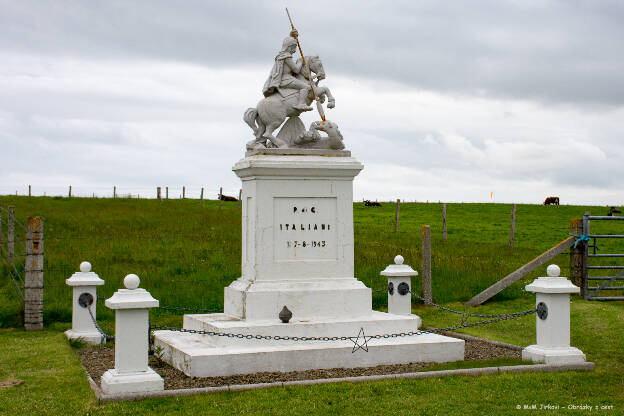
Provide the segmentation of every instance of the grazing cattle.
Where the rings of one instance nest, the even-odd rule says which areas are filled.
[[[559,197],[552,197],[552,196],[546,198],[543,204],[546,205],[559,205]]]
[[[381,206],[381,204],[380,203],[375,201],[365,200],[364,203],[365,206]]]
[[[222,194],[218,196],[220,197],[219,199],[223,201],[238,201],[238,199],[234,197],[228,196]]]
[[[613,214],[617,213],[621,213],[621,210],[620,210],[613,206],[611,206],[608,214],[606,215],[609,216],[613,216]]]

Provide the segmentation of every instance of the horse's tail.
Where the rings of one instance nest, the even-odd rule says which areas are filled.
[[[252,129],[256,138],[259,139],[264,133],[266,128],[264,124],[258,116],[258,112],[256,108],[249,108],[245,111],[243,119]]]

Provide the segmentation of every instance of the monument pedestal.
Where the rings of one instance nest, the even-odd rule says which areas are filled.
[[[354,277],[353,210],[353,180],[363,167],[348,151],[302,151],[295,149],[269,149],[265,152],[254,151],[234,165],[233,170],[242,179],[242,276],[224,290],[224,314],[185,315],[183,328],[231,334],[312,337],[357,337],[361,330],[365,336],[413,332],[418,330],[422,320],[416,315],[397,315],[372,311],[371,290]],[[263,340],[162,331],[156,331],[154,344],[162,347],[165,360],[188,375],[201,377],[251,373],[261,371],[289,371],[341,367],[354,367],[427,361],[437,362],[463,360],[465,341],[432,334],[367,340],[368,352],[361,348],[353,349],[366,340],[306,341]],[[293,314],[289,323],[281,323],[278,315],[285,305]]]

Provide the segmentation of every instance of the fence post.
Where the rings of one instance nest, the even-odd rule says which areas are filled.
[[[97,286],[102,285],[105,283],[96,273],[91,272],[91,264],[85,261],[80,264],[80,271],[73,274],[70,278],[66,279],[66,285],[73,287],[72,314],[72,328],[64,332],[68,339],[81,339],[88,343],[96,345],[106,341],[95,327],[97,298]]]
[[[43,329],[43,298],[44,278],[43,274],[44,252],[44,223],[42,217],[37,216],[35,217],[28,217],[27,224],[26,247],[25,273],[24,280],[24,326],[26,330],[39,330]]]
[[[239,196],[238,201],[239,209],[241,209],[242,205],[242,189],[239,189]]]
[[[589,246],[589,242],[583,242],[581,245],[583,249],[582,270],[583,278],[582,276],[583,287],[582,291],[584,299],[588,299],[589,294],[588,289],[588,283],[589,271],[588,266]],[[592,214],[588,211],[586,211],[583,216],[582,225],[582,232],[581,234],[586,236],[590,235],[590,230],[591,226],[589,216]]]
[[[447,241],[447,227],[446,208],[446,203],[442,203],[442,211],[443,231],[443,240],[446,241]]]
[[[157,198],[159,202],[162,202],[161,191],[161,187],[159,187],[161,186],[157,187]]]
[[[32,195],[31,189],[31,185],[28,185],[28,196],[31,197]]]
[[[117,198],[117,189],[115,185],[113,188],[113,198]]]
[[[15,237],[14,227],[15,207],[11,204],[8,208],[7,233],[7,261],[11,264],[13,264],[15,255],[14,247],[14,243]]]
[[[138,275],[130,274],[124,278],[124,285],[127,289],[120,289],[110,298],[105,301],[106,307],[115,310],[115,368],[107,371],[101,376],[101,389],[108,394],[154,391],[164,390],[163,378],[148,366],[149,308],[159,307],[159,301],[155,299],[144,289],[138,288],[140,281]]]
[[[219,209],[221,209],[222,201],[223,189],[224,188],[220,187],[219,196]]]
[[[183,186],[182,195],[182,199],[185,199],[185,186]]]
[[[398,233],[399,229],[399,225],[400,207],[400,199],[397,199],[396,201],[396,205],[395,224],[395,233]]]
[[[514,247],[515,228],[516,212],[516,206],[515,202],[512,206],[511,217],[511,223],[510,236],[509,245],[512,250]]]
[[[575,248],[574,246],[570,247],[570,277],[573,284],[581,288],[581,295],[583,295],[584,282],[583,269],[583,265],[584,243],[577,243]],[[570,234],[579,235],[583,235],[583,224],[582,219],[570,219]]]
[[[431,244],[430,225],[423,225],[422,230],[422,295],[427,301],[432,302],[432,289],[431,262]]]
[[[168,199],[169,195],[168,186],[166,188],[166,192],[165,199],[168,200],[169,198]]]
[[[204,193],[204,189],[202,186],[200,196],[201,206],[203,206]]]
[[[2,221],[2,211],[1,206],[2,208],[1,200],[0,202],[0,252],[1,254],[4,249],[4,239]]]
[[[72,187],[70,184],[69,188],[68,197],[70,197],[71,199],[72,195]]]
[[[522,350],[522,359],[549,364],[571,364],[585,362],[585,354],[578,349],[570,346],[570,293],[579,293],[579,288],[563,277],[559,277],[560,268],[553,264],[547,267],[547,277],[540,277],[525,287],[525,290],[536,293],[536,344],[528,346]]]
[[[419,274],[408,265],[403,264],[404,259],[401,255],[397,255],[394,259],[395,264],[387,266],[380,274],[388,277],[388,313],[400,315],[411,315],[411,276],[416,276]]]

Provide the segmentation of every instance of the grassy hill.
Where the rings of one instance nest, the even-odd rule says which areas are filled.
[[[0,199],[2,207],[15,206],[17,220],[25,225],[27,216],[40,215],[45,218],[45,321],[71,322],[71,292],[64,281],[78,270],[79,263],[86,260],[107,284],[98,292],[101,299],[107,298],[119,287],[124,276],[129,273],[139,274],[142,285],[165,305],[221,309],[223,304],[223,287],[240,276],[241,236],[240,210],[237,202],[224,202],[220,209],[218,201],[181,200],[115,199],[5,196]],[[510,204],[447,204],[448,241],[442,241],[441,203],[404,203],[400,209],[400,233],[394,233],[395,203],[383,203],[381,207],[366,207],[361,203],[354,203],[355,275],[373,289],[384,290],[387,281],[378,274],[398,254],[403,254],[407,263],[420,271],[422,225],[431,224],[433,292],[434,300],[439,302],[464,301],[568,236],[570,218],[580,218],[585,211],[604,215],[605,207],[517,205],[515,248],[509,249]],[[20,326],[21,306],[5,263],[0,264],[0,326]],[[513,299],[525,296],[523,288],[526,283],[545,271],[541,268],[498,295],[496,299]],[[624,233],[624,223],[596,224],[594,232]],[[16,254],[23,253],[24,233],[17,224]],[[568,272],[568,257],[565,253],[552,261],[561,266],[563,276]],[[376,293],[373,300],[375,307],[383,307],[387,301],[384,293]],[[98,316],[102,319],[112,319],[112,313],[104,307]],[[3,212],[3,231],[6,236],[6,213]],[[16,267],[23,269],[22,256]],[[413,287],[421,287],[418,278]],[[618,241],[610,241],[606,244],[617,245]]]

